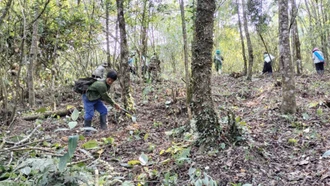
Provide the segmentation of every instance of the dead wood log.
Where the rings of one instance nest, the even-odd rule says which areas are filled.
[[[37,119],[41,119],[49,117],[54,117],[54,118],[59,116],[62,117],[68,115],[70,115],[74,109],[75,108],[71,108],[69,109],[65,109],[54,111],[49,111],[39,114],[35,115],[27,116],[22,117],[21,119],[28,121],[36,120]]]

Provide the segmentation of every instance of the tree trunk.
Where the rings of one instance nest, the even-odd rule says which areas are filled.
[[[34,107],[35,103],[34,81],[34,65],[37,61],[38,45],[38,20],[37,20],[33,23],[33,30],[32,37],[30,54],[30,58],[28,66],[28,85],[29,99],[29,103],[30,107]],[[38,9],[36,5],[34,11],[35,15],[36,20],[39,17],[38,16]]]
[[[114,23],[116,23],[115,26],[116,26],[115,29],[115,39],[116,37],[114,47],[113,62],[113,67],[117,66],[116,65],[117,50],[117,46],[118,40],[117,42],[118,34],[118,29],[119,31],[118,24],[118,20]]]
[[[219,136],[220,132],[220,127],[218,122],[218,118],[214,110],[213,105],[213,101],[211,95],[211,81],[212,59],[213,37],[214,18],[215,4],[215,0],[197,0],[197,8],[195,24],[195,29],[192,56],[192,66],[191,64],[192,72],[192,110],[193,118],[196,122],[197,130],[199,134],[199,140],[197,141],[197,145],[215,146]]]
[[[292,29],[291,34],[292,32],[292,47],[293,51],[292,52],[293,56],[293,60],[296,65],[297,74],[300,75],[302,72],[302,64],[300,48],[300,42],[299,38],[298,31],[297,19],[296,19],[298,12],[295,0],[291,0],[292,9],[291,18],[292,16],[291,22],[292,20]]]
[[[129,110],[133,110],[132,106],[133,106],[131,97],[130,92],[130,73],[127,61],[128,61],[128,49],[126,31],[125,25],[126,26],[123,7],[123,1],[121,0],[117,0],[117,18],[119,23],[120,39],[120,47],[121,51],[120,56],[121,64],[120,68],[121,74],[120,82],[122,90],[122,100],[125,108]]]
[[[184,48],[184,59],[185,71],[186,89],[187,94],[186,97],[186,102],[188,114],[189,121],[191,118],[191,113],[190,104],[191,98],[190,79],[189,67],[188,56],[188,49],[187,36],[185,20],[184,4],[183,0],[179,0],[181,13],[182,27],[183,38]]]
[[[288,15],[288,0],[279,0],[278,4],[279,6],[279,24],[280,32],[279,36],[280,42],[280,61],[281,65],[282,83],[283,88],[282,89],[282,97],[281,112],[285,114],[294,114],[296,111],[295,88],[295,83],[293,77],[293,66],[291,61],[290,52],[289,30]]]
[[[247,61],[245,51],[245,47],[243,33],[241,19],[240,17],[239,4],[238,0],[236,0],[237,8],[238,21],[239,25],[240,36],[242,48],[242,53],[244,64],[244,66],[243,73],[245,77],[247,74]]]
[[[321,29],[321,46],[325,61],[328,61],[328,47],[327,34],[327,30],[330,30],[326,28],[327,23],[328,25],[326,18],[326,13],[322,10],[324,10],[325,5],[324,5],[322,0],[320,0],[320,6],[318,6],[320,10],[320,16],[318,20],[321,20],[318,22]]]
[[[147,8],[148,0],[144,0],[143,9],[142,18],[141,35],[141,54],[140,61],[143,62],[143,65],[140,65],[146,67],[147,55],[147,38],[148,20],[148,12]],[[145,75],[143,71],[141,71],[141,77]],[[144,60],[143,58],[144,56]]]
[[[309,39],[311,42],[311,46],[310,48],[316,47],[315,46],[314,34],[312,34],[314,31],[312,24],[312,22],[313,22],[311,13],[309,5],[307,1],[308,0],[305,0],[305,4],[307,11],[309,19],[309,33],[310,37]]]
[[[244,28],[247,41],[247,43],[249,59],[248,73],[247,80],[252,80],[253,58],[254,58],[253,54],[253,50],[252,45],[248,28],[247,16],[246,12],[247,8],[247,4],[246,6],[245,0],[242,0],[243,19]]]
[[[110,47],[110,41],[109,32],[110,34],[109,25],[109,18],[110,4],[110,0],[106,0],[106,27],[106,46],[107,62],[110,69],[112,66],[111,62]]]

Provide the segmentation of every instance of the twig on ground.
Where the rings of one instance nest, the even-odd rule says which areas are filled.
[[[75,162],[68,163],[67,166],[71,166],[77,164],[86,162],[93,159],[94,158],[89,158]]]
[[[10,152],[10,159],[8,163],[7,164],[8,167],[11,163],[13,159],[13,152]]]
[[[52,139],[50,138],[45,138],[47,139],[43,139],[35,141],[20,145],[11,147],[9,148],[5,148],[1,150],[0,151],[1,152],[10,150],[15,149],[26,146],[31,144],[47,141]],[[4,143],[7,143],[7,141],[5,141],[5,139],[2,140],[6,142]]]
[[[35,131],[41,127],[39,124],[28,136],[25,136],[27,137],[21,140],[22,141],[14,142],[6,141],[6,143],[10,144],[14,144],[16,146],[20,144],[25,142],[26,141],[32,136]]]
[[[33,150],[37,150],[49,152],[54,153],[52,149],[43,148],[39,147],[26,147],[24,148],[12,149],[12,151],[22,151]]]
[[[95,169],[95,186],[99,186],[99,180],[98,182],[99,178],[99,173],[98,169]]]

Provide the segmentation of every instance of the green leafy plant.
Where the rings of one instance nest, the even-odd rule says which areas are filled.
[[[166,172],[168,173],[165,173],[164,177],[163,182],[164,185],[167,186],[177,185],[178,181],[178,175],[176,173],[172,174],[170,172]]]
[[[203,185],[212,186],[217,186],[217,182],[210,177],[207,173],[203,172],[199,169],[193,168],[191,166],[188,173],[190,178],[189,180],[192,185],[199,186],[205,186]]]

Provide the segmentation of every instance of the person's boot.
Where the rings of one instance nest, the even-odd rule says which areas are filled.
[[[84,127],[91,127],[91,125],[92,121],[90,120],[85,120],[84,123]],[[92,134],[90,130],[85,130],[84,134],[83,135],[87,137],[87,136],[91,136]]]
[[[107,130],[108,126],[107,128],[106,117],[108,115],[100,115],[100,121],[101,129],[103,130]]]

